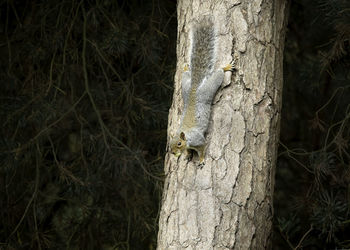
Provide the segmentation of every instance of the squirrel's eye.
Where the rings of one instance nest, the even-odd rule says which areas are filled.
[[[182,143],[179,141],[177,144],[177,146],[181,146]]]

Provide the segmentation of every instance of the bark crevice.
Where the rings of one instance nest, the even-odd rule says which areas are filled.
[[[188,62],[189,30],[191,21],[196,20],[201,16],[211,13],[218,25],[217,50],[218,65],[226,64],[235,58],[236,68],[230,79],[226,78],[214,102],[207,137],[206,164],[199,169],[197,159],[187,162],[182,155],[178,160],[172,155],[166,155],[165,168],[166,178],[159,222],[158,249],[265,249],[270,246],[272,219],[272,206],[273,178],[279,134],[279,117],[281,105],[282,79],[282,55],[284,41],[285,21],[284,11],[287,3],[283,1],[262,1],[258,3],[247,0],[233,2],[228,0],[220,1],[178,0],[178,20],[177,71],[175,77],[174,99],[169,114],[168,133],[169,137],[177,130],[183,106],[181,94],[180,78],[184,63]]]

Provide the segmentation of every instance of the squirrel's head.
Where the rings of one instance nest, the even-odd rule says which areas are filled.
[[[186,138],[184,133],[182,132],[176,136],[175,137],[171,142],[170,144],[171,152],[172,153],[176,156],[179,157],[181,154],[186,148]]]

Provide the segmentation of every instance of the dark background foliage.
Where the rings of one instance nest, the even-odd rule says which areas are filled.
[[[274,244],[277,249],[299,248],[310,249],[350,249],[350,161],[349,141],[350,137],[350,7],[350,1],[344,0],[335,1],[331,0],[294,0],[291,5],[284,55],[284,86],[279,155],[277,166],[274,202],[275,206],[275,237]]]
[[[170,105],[176,58],[175,52],[176,36],[176,1],[44,1],[1,1],[0,76],[2,80],[0,118],[2,122],[0,144],[1,149],[0,222],[0,241],[3,246],[12,249],[140,249],[155,245],[163,175],[163,158],[165,147],[168,109]]]
[[[169,0],[82,1],[2,0],[0,4],[0,125],[0,249],[155,249],[156,237],[163,176],[163,160],[166,142],[167,115],[171,100],[176,57],[176,2]],[[294,0],[291,5],[284,60],[285,76],[279,158],[276,172],[274,249],[298,248],[315,249],[350,248],[349,211],[350,185],[349,153],[350,83],[349,78],[350,2],[345,0]]]

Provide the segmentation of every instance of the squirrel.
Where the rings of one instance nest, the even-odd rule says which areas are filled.
[[[229,64],[214,71],[214,66],[216,57],[215,38],[216,37],[214,25],[210,17],[203,17],[199,22],[193,25],[191,30],[190,65],[185,65],[181,80],[182,88],[182,96],[184,103],[184,108],[179,129],[170,143],[171,152],[178,158],[185,150],[188,158],[191,150],[196,151],[199,157],[200,164],[204,164],[205,153],[206,145],[205,134],[208,128],[212,101],[224,78],[224,71],[233,71],[233,65]]]

